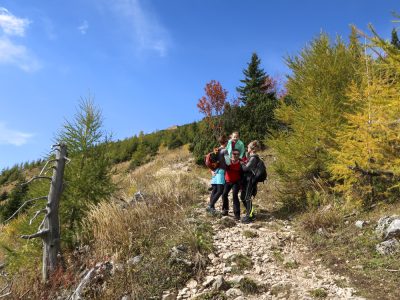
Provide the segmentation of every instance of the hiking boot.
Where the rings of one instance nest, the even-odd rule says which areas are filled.
[[[254,217],[244,216],[241,221],[242,223],[246,224],[251,223],[254,219]]]
[[[206,211],[211,214],[214,215],[216,214],[216,212],[215,208],[211,207],[212,206],[207,206]]]
[[[228,210],[222,210],[221,215],[223,216],[227,216],[228,214]]]
[[[240,221],[240,215],[235,215],[234,218],[236,221]]]

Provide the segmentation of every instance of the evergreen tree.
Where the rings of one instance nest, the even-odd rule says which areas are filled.
[[[363,64],[361,59],[362,55],[361,48],[357,43],[357,39],[353,39],[348,48],[340,38],[332,46],[327,35],[323,34],[316,39],[297,56],[287,59],[287,63],[293,74],[288,77],[287,92],[292,101],[282,102],[276,112],[278,120],[286,124],[287,130],[276,133],[274,138],[270,142],[277,152],[278,160],[275,166],[284,186],[283,190],[290,201],[286,204],[296,206],[305,204],[306,195],[323,181],[331,179],[327,170],[327,163],[332,159],[328,149],[336,147],[334,138],[345,122],[343,113],[351,109],[348,104],[347,88],[352,81],[358,81],[359,71]]]
[[[239,99],[244,105],[251,104],[252,100],[254,101],[254,98],[267,92],[268,86],[265,84],[268,77],[265,72],[260,66],[261,61],[256,53],[253,53],[250,61],[247,68],[243,70],[243,74],[246,75],[244,79],[240,80],[244,85],[237,88],[237,92],[240,94]]]
[[[275,82],[270,78],[260,66],[261,62],[256,53],[253,53],[251,59],[246,69],[242,70],[245,78],[240,80],[244,85],[237,88],[239,95],[239,99],[243,105],[243,107],[232,107],[228,111],[228,117],[233,117],[237,127],[232,129],[241,131],[241,136],[246,140],[250,140],[259,139],[263,140],[273,127],[274,128],[276,123],[274,115],[274,111],[277,105],[276,90]]]
[[[67,226],[64,231],[67,236],[67,241],[71,242],[73,237],[80,226],[80,221],[90,204],[96,204],[110,196],[114,188],[110,175],[111,160],[108,154],[109,145],[108,138],[103,131],[103,121],[100,109],[94,105],[93,99],[89,97],[88,99],[82,99],[79,105],[79,108],[73,120],[69,121],[67,120],[57,137],[57,141],[66,144],[72,162],[66,167],[65,180],[67,183],[65,192],[63,193],[64,201],[61,201],[61,220]]]
[[[400,41],[398,37],[397,31],[394,27],[391,34],[391,45],[393,45],[396,49],[400,50]]]
[[[28,191],[29,190],[28,185],[24,184],[25,180],[26,179],[22,178],[17,181],[17,185],[13,188],[8,196],[8,199],[4,204],[0,205],[0,221],[3,222],[8,219],[11,215],[15,213],[27,199],[27,195]],[[29,207],[25,207],[21,212],[21,213],[25,211]]]

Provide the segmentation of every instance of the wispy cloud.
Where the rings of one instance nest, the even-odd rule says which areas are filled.
[[[26,133],[8,128],[7,128],[6,124],[0,122],[0,144],[5,144],[19,146],[23,145],[27,143],[29,139],[33,137],[33,134],[29,133]]]
[[[12,36],[10,35],[24,36],[26,28],[29,26],[30,22],[28,19],[20,18],[16,17],[9,12],[6,8],[2,7],[0,7],[0,26],[5,34]]]
[[[0,64],[10,64],[18,66],[21,69],[27,72],[32,72],[38,70],[41,66],[37,59],[33,56],[26,46],[18,44],[12,40],[12,36],[24,37],[28,26],[31,22],[30,20],[23,18],[19,18],[10,13],[6,8],[0,6],[0,27],[3,33],[0,37]]]
[[[18,45],[14,43],[6,37],[0,37],[0,64],[10,64],[17,65],[21,69],[27,72],[32,72],[36,71],[41,68],[41,64],[31,55],[29,51],[26,47],[22,45]]]
[[[89,27],[89,24],[87,20],[84,20],[82,24],[78,27],[77,28],[83,36],[84,35],[86,34]]]
[[[170,36],[168,30],[161,24],[156,15],[149,10],[145,9],[139,0],[116,0],[112,2],[112,9],[121,17],[125,18],[133,28],[134,38],[138,45],[140,50],[153,50],[161,56],[166,56],[168,49],[170,46]]]

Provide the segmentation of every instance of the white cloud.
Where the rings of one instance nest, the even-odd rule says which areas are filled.
[[[19,18],[11,14],[6,8],[2,7],[0,7],[0,26],[5,34],[10,36],[13,35],[19,36],[23,36],[25,35],[25,31],[28,26],[31,22],[27,19]]]
[[[26,47],[22,45],[18,45],[13,42],[6,37],[0,37],[0,64],[10,64],[18,66],[21,69],[27,72],[32,72],[36,71],[41,68],[41,66],[37,59],[32,55]]]
[[[4,7],[0,7],[0,27],[3,31],[3,35],[0,35],[0,64],[9,64],[18,66],[21,69],[27,72],[33,72],[41,68],[41,66],[37,59],[31,53],[26,46],[18,44],[11,39],[12,36],[24,37],[26,29],[31,22],[27,19],[19,18],[13,15]]]
[[[20,146],[27,143],[29,139],[33,137],[33,134],[29,133],[26,133],[11,129],[7,128],[5,124],[0,122],[0,144],[8,144],[18,146]]]
[[[114,0],[112,6],[114,10],[120,17],[124,17],[130,24],[133,28],[135,42],[137,42],[140,50],[152,50],[156,52],[161,56],[165,56],[170,45],[170,41],[169,34],[166,28],[162,25],[154,14],[147,10],[145,10],[139,0]]]
[[[82,24],[77,28],[83,36],[84,35],[86,34],[89,27],[89,24],[87,20],[84,20]]]

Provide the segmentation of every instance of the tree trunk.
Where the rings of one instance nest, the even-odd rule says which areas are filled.
[[[44,222],[43,230],[47,230],[47,234],[43,236],[43,269],[42,271],[43,281],[47,281],[50,274],[56,270],[59,265],[60,260],[59,257],[61,249],[60,244],[60,233],[59,210],[59,205],[63,187],[63,178],[66,159],[67,151],[65,145],[61,144],[56,152],[56,160],[53,172],[47,205],[47,213]]]

